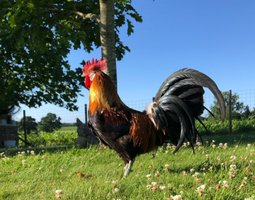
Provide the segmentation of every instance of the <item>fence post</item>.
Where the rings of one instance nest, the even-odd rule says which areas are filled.
[[[27,142],[27,136],[26,123],[26,113],[24,109],[23,112],[23,123],[24,137],[25,145],[26,147],[28,143]]]
[[[229,93],[229,97],[228,101],[229,105],[228,107],[229,113],[229,132],[231,135],[232,131],[232,90],[230,90]]]
[[[88,118],[87,115],[87,104],[85,104],[85,124],[87,125]]]

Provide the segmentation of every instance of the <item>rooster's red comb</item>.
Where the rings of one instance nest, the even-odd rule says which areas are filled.
[[[100,70],[102,71],[107,68],[107,64],[106,59],[105,61],[102,57],[100,60],[94,59],[93,58],[91,62],[89,61],[86,62],[83,69],[83,75],[90,75],[88,74],[92,71]]]

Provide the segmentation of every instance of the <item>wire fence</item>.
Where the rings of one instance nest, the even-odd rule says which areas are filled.
[[[69,111],[63,108],[60,108],[56,106],[48,105],[43,106],[37,109],[36,108],[32,109],[25,109],[26,111],[26,115],[35,118],[38,123],[41,119],[41,118],[46,116],[48,112],[54,113],[61,118],[61,122],[64,123],[75,123],[77,118],[78,118],[85,123],[86,119],[85,106],[88,104],[85,104],[81,105],[78,111]],[[239,97],[239,102],[240,102],[244,103],[245,107],[247,104],[251,110],[255,108],[255,89],[247,89],[245,90],[232,90],[232,94],[237,94]],[[134,109],[141,111],[145,110],[146,108],[152,100],[153,97],[149,98],[143,99],[136,99],[124,100],[124,103],[128,106]],[[210,108],[213,104],[215,100],[214,96],[213,95],[210,91],[206,90],[205,91],[204,100],[204,104],[207,108],[211,109]],[[13,116],[15,121],[19,121],[22,119],[23,115],[22,109],[20,112]],[[208,112],[205,111],[203,115],[203,116],[207,116]]]
[[[235,94],[239,96],[239,100],[238,101],[243,103],[246,107],[247,104],[251,110],[255,108],[255,89],[248,89],[246,90],[231,90],[233,95]],[[134,109],[141,111],[145,110],[146,108],[152,100],[154,98],[150,98],[150,99],[129,100],[125,102],[128,106]],[[215,99],[215,98],[212,93],[208,90],[206,88],[204,96],[204,104],[209,110],[214,103]],[[203,115],[207,115],[208,113],[206,110]]]
[[[0,126],[0,146],[4,144],[3,142],[11,140],[17,140],[18,135],[17,134],[17,127],[14,122],[19,122],[24,116],[28,117],[29,116],[37,120],[35,121],[40,123],[41,118],[46,116],[48,113],[52,113],[56,114],[56,116],[61,118],[61,122],[65,125],[73,125],[76,123],[76,119],[79,118],[81,121],[86,122],[88,118],[87,113],[87,104],[83,104],[78,111],[72,112],[68,111],[65,109],[50,105],[46,105],[40,108],[36,109],[36,108],[32,109],[22,110],[13,116],[11,121],[13,132],[14,133],[10,132],[10,128],[9,124],[4,126],[1,121]],[[226,101],[230,102],[232,99],[231,92],[233,96],[234,95],[238,95],[238,101],[243,103],[245,107],[248,106],[250,110],[255,110],[255,89],[250,90],[232,90],[229,94],[229,99]],[[147,98],[149,99],[132,100],[123,101],[127,104],[126,105],[134,109],[141,111],[145,110],[147,106],[151,103],[153,98]],[[206,90],[204,97],[204,104],[208,109],[213,105],[215,100],[214,96],[210,92]],[[228,115],[227,118],[229,122],[229,132],[232,133],[232,118],[231,114]],[[208,116],[208,112],[204,112],[202,116],[204,117]],[[25,144],[29,144],[25,136],[24,141],[22,140]],[[232,110],[231,105],[226,109]],[[24,136],[26,131],[24,126]],[[233,112],[228,112],[229,113]],[[0,119],[2,122],[1,118]]]

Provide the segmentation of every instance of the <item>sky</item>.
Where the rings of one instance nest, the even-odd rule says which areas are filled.
[[[234,91],[252,91],[252,101],[255,102],[255,8],[255,0],[157,0],[133,0],[132,5],[143,18],[143,23],[138,23],[134,22],[134,32],[131,36],[127,36],[125,27],[120,30],[120,36],[125,45],[129,46],[132,52],[127,52],[123,59],[117,62],[118,92],[123,101],[128,105],[137,109],[141,109],[145,108],[157,91],[164,80],[172,73],[182,68],[187,67],[196,69],[210,76],[217,84],[221,91],[227,91],[231,89]],[[70,112],[63,108],[53,105],[44,105],[40,108],[32,109],[22,106],[26,111],[27,116],[32,116],[38,121],[49,112],[55,113],[62,118],[62,122],[74,122],[78,116],[84,122],[84,104],[88,103],[89,92],[82,88],[84,96],[78,98],[78,105],[80,108],[78,112]],[[100,49],[97,49],[89,54],[80,49],[76,51],[72,50],[68,57],[69,62],[73,68],[80,67],[81,60],[88,60],[92,58],[100,58]],[[21,118],[23,112],[19,112],[16,117]],[[213,100],[209,98],[210,103]]]

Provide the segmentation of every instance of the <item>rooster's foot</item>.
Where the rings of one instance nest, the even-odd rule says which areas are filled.
[[[124,177],[127,177],[129,174],[131,170],[131,168],[133,164],[134,160],[130,160],[125,166],[124,171]]]

